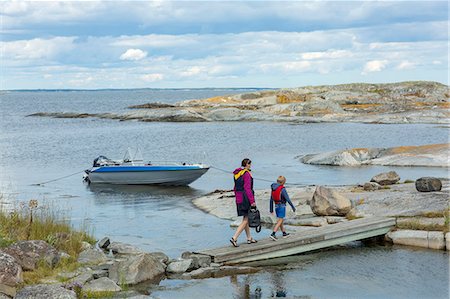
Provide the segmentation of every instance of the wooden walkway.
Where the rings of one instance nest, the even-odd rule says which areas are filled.
[[[235,264],[252,261],[281,257],[333,246],[357,240],[361,240],[385,234],[391,230],[396,224],[395,218],[373,217],[369,217],[325,226],[307,231],[292,233],[287,239],[280,238],[276,241],[271,240],[268,236],[254,244],[241,244],[236,248],[229,244],[226,246],[218,248],[198,251],[197,253],[203,254],[211,256],[213,262],[223,264]]]

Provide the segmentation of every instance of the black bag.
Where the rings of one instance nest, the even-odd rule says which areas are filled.
[[[255,207],[251,207],[249,210],[248,215],[249,227],[253,227],[255,228],[257,233],[259,233],[261,230],[261,225],[260,214],[259,210]]]

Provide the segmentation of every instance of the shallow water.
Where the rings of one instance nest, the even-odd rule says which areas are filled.
[[[40,186],[32,185],[88,169],[97,155],[105,155],[111,158],[121,158],[128,146],[139,146],[144,156],[153,162],[173,160],[178,161],[203,162],[231,172],[245,156],[253,159],[253,169],[256,189],[265,188],[280,174],[286,175],[288,183],[309,184],[351,184],[368,181],[376,173],[395,169],[403,179],[415,179],[422,176],[447,177],[447,170],[442,168],[365,166],[356,168],[302,165],[295,157],[303,154],[356,147],[385,147],[448,142],[449,128],[432,125],[308,124],[223,122],[219,123],[152,123],[89,119],[55,119],[24,116],[39,111],[115,112],[124,111],[126,106],[155,101],[171,102],[191,98],[198,98],[241,91],[229,90],[142,90],[138,91],[11,92],[1,94],[0,147],[0,179],[4,198],[24,200],[36,198],[41,202],[49,202],[63,211],[77,227],[84,223],[93,229],[96,237],[110,236],[114,240],[132,243],[149,251],[163,251],[175,259],[184,251],[224,245],[233,232],[228,221],[219,219],[195,208],[190,200],[216,189],[232,189],[231,174],[211,169],[201,178],[188,187],[115,186],[87,185],[81,182],[82,173]],[[281,271],[289,281],[288,296],[311,296],[319,298],[340,297],[332,290],[338,287],[327,267],[317,266],[324,257],[313,258],[313,268],[305,268],[300,265],[294,269]],[[325,254],[329,263],[339,265],[338,269],[347,269],[338,262],[346,259],[349,269],[335,274],[348,273],[345,280],[357,282],[361,275],[358,260],[365,261],[365,254],[378,256],[367,260],[366,268],[372,268],[385,259],[403,266],[406,261],[398,257],[411,251],[364,248],[351,251],[356,263],[352,263],[345,250]],[[159,297],[188,297],[206,293],[209,289],[216,290],[219,297],[229,298],[234,291],[228,278],[186,282],[163,281],[165,288],[157,293]],[[415,255],[414,266],[435,276],[437,280],[448,282],[448,271],[430,264],[440,253],[425,251]],[[386,265],[386,272],[392,277],[402,276],[406,283],[395,286],[390,285],[391,292],[410,292],[410,284],[417,280],[415,272],[403,274],[403,269]],[[250,291],[260,284],[265,298],[274,290],[262,283],[271,279],[267,272],[238,277],[238,281],[250,278]],[[367,286],[355,284],[355,297],[362,297]],[[430,287],[422,286],[418,288],[433,293],[436,289],[431,282]],[[267,236],[269,230],[265,229],[257,237]],[[315,284],[314,277],[324,277]],[[178,289],[173,284],[184,286]]]
[[[161,282],[159,287],[149,289],[153,298],[194,298],[200,294],[213,294],[219,298],[271,298],[275,297],[298,298],[448,298],[448,254],[438,251],[420,250],[397,246],[377,246],[364,247],[339,247],[317,253],[294,256],[279,262],[288,263],[289,267],[266,267],[261,273],[219,278],[186,281],[180,280],[166,280]]]

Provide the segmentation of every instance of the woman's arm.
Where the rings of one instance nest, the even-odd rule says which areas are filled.
[[[250,205],[256,204],[255,203],[254,196],[251,187],[251,174],[247,172],[243,175],[244,185],[244,192],[246,193],[248,200],[249,198]]]

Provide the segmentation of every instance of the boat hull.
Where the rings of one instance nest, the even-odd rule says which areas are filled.
[[[88,178],[90,183],[114,184],[129,185],[169,185],[176,186],[187,185],[199,178],[208,171],[209,167],[194,167],[190,166],[166,167],[160,167],[156,166],[152,167],[142,167],[136,166],[134,167],[108,166],[106,167],[100,167],[91,169],[88,173]]]

